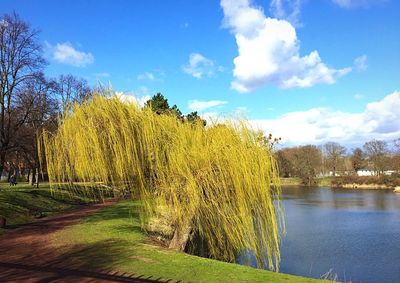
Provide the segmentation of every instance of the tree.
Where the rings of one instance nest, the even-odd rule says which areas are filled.
[[[160,115],[150,112],[146,109],[140,111],[135,105],[124,103],[117,98],[96,97],[89,102],[74,108],[74,115],[68,115],[54,135],[43,135],[50,182],[101,182],[119,187],[123,185],[138,192],[143,198],[144,221],[151,215],[157,215],[163,208],[173,232],[170,248],[184,250],[192,235],[200,235],[206,241],[210,257],[231,262],[236,260],[238,254],[254,259],[260,268],[267,264],[271,268],[277,268],[280,260],[279,246],[280,240],[279,228],[282,223],[279,205],[280,187],[275,160],[270,152],[257,142],[256,133],[247,126],[237,127],[227,123],[206,128],[178,122],[167,115]]]
[[[393,141],[393,142],[395,153],[400,154],[400,138],[396,139]]]
[[[38,31],[31,28],[26,22],[22,21],[16,13],[3,15],[0,19],[0,59],[1,63],[0,70],[0,174],[2,174],[7,155],[11,151],[17,149],[17,136],[26,122],[32,107],[22,108],[20,106],[21,99],[20,94],[22,94],[21,89],[24,83],[38,75],[45,63],[42,53],[42,49],[38,42]]]
[[[314,145],[306,145],[297,148],[294,154],[294,164],[296,175],[301,178],[304,185],[312,186],[316,184],[315,178],[321,167],[322,163],[321,152],[319,148]]]
[[[346,152],[346,148],[335,142],[329,142],[325,144],[324,143],[323,150],[325,159],[327,163],[328,168],[332,171],[334,177],[336,174],[336,172],[343,161],[343,156]]]
[[[92,91],[88,84],[86,80],[79,78],[69,74],[70,75],[60,75],[58,79],[55,82],[56,91],[58,99],[59,109],[60,115],[63,117],[70,111],[75,103],[81,103],[89,99],[92,95]]]
[[[394,139],[393,144],[394,148],[393,148],[392,165],[393,168],[390,169],[394,169],[398,172],[400,172],[400,138],[399,138],[395,140]]]
[[[256,138],[259,144],[269,149],[269,150],[273,150],[274,149],[276,145],[278,145],[281,140],[281,138],[273,138],[273,136],[270,132],[267,137],[262,130],[258,130],[260,131],[257,131],[257,135]]]
[[[388,147],[387,142],[381,140],[377,140],[375,139],[365,143],[363,146],[365,152],[368,158],[368,160],[372,165],[373,170],[374,170],[377,175],[381,175],[386,168],[388,159],[387,161],[389,150],[388,152]]]
[[[35,178],[39,171],[39,161],[38,138],[42,131],[45,130],[52,133],[57,127],[57,102],[54,95],[56,88],[54,81],[50,81],[45,78],[43,74],[41,74],[27,83],[22,91],[24,99],[20,104],[22,109],[31,108],[30,113],[18,136],[18,149],[19,153],[23,158],[26,165],[29,171],[28,178],[32,186],[35,182],[39,186],[39,178]]]
[[[184,122],[184,117],[181,112],[177,105],[173,105],[172,107],[169,106],[168,99],[167,99],[160,93],[158,93],[155,95],[149,100],[145,103],[145,107],[150,107],[152,111],[160,115],[163,114],[169,115],[176,116],[177,119],[183,122]]]
[[[358,170],[362,169],[365,165],[365,155],[361,148],[355,148],[354,150],[353,148],[352,154],[350,157],[352,168],[353,169],[356,174]]]
[[[285,178],[294,176],[294,173],[293,166],[292,162],[288,156],[288,152],[291,150],[289,148],[285,148],[287,149],[279,150],[275,153],[275,156],[277,160],[279,171],[280,176]]]
[[[157,93],[157,94],[153,96],[150,100],[148,100],[145,104],[146,107],[150,107],[152,110],[154,112],[158,114],[164,114],[168,113],[170,109],[168,101],[161,93]]]
[[[199,116],[197,111],[193,111],[195,112],[191,112],[185,116],[187,122],[188,121],[190,123],[195,123],[200,122],[204,125],[202,126],[206,126],[207,122]]]

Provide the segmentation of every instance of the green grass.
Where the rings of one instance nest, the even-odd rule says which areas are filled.
[[[46,216],[72,208],[78,205],[92,202],[91,198],[87,197],[87,194],[73,194],[66,190],[61,188],[53,191],[51,191],[48,184],[42,184],[39,189],[26,184],[20,184],[16,186],[10,186],[4,183],[0,183],[0,216],[6,218],[8,228],[13,228],[19,225],[35,221],[36,217],[39,215]],[[0,234],[5,230],[0,228]]]
[[[318,186],[323,187],[331,187],[332,185],[332,181],[333,177],[323,177],[318,179]]]
[[[302,182],[300,178],[296,177],[291,177],[287,178],[281,178],[281,185],[284,186],[302,186]],[[330,187],[332,184],[332,177],[324,177],[320,178],[316,178],[318,187]]]
[[[151,276],[152,279],[171,279],[175,282],[179,280],[186,282],[298,282],[329,282],[267,271],[198,257],[172,251],[154,244],[147,235],[140,230],[138,210],[140,203],[136,201],[126,201],[121,203],[108,207],[85,219],[81,223],[57,232],[54,236],[54,243],[56,249],[62,249],[67,253],[63,255],[63,262],[70,266],[77,266],[89,269],[96,269],[129,274],[141,275],[146,278]]]

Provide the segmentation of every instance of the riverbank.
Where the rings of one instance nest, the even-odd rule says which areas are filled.
[[[160,246],[141,230],[139,217],[140,201],[125,201],[106,208],[87,218],[79,224],[70,227],[54,234],[52,244],[56,250],[73,250],[79,246],[79,251],[73,253],[73,258],[68,259],[71,263],[93,270],[111,270],[120,274],[137,274],[144,278],[156,279],[161,282],[232,282],[331,282],[326,281],[290,275],[252,268],[236,264],[203,258],[173,251]]]
[[[61,278],[93,278],[106,281],[133,280],[137,282],[242,282],[329,282],[322,280],[314,279],[278,273],[199,257],[172,251],[160,246],[141,230],[139,217],[140,201],[125,201],[105,208],[83,219],[78,219],[74,216],[84,217],[84,211],[90,211],[93,206],[81,205],[90,203],[90,199],[83,196],[71,194],[66,190],[61,190],[56,194],[46,185],[38,189],[23,185],[16,187],[8,187],[4,185],[0,187],[0,214],[8,217],[8,225],[0,239],[0,248],[7,251],[0,265],[0,278],[47,278],[46,276]],[[30,222],[36,222],[32,224],[19,226]],[[55,216],[47,217],[51,214],[59,214]],[[7,258],[6,254],[14,254]],[[30,212],[36,212],[36,216]],[[42,217],[38,221],[37,216]],[[22,259],[28,259],[27,263]]]
[[[355,189],[376,189],[393,190],[400,185],[400,178],[396,177],[386,176],[381,177],[371,176],[360,177],[356,176],[344,176],[342,177],[329,177],[317,178],[315,187],[330,187],[334,188]],[[294,178],[281,178],[281,186],[304,186],[300,178],[292,177]]]
[[[295,177],[290,177],[288,178],[280,178],[281,184],[283,186],[303,186],[301,178]],[[323,177],[325,178],[320,178],[316,179],[317,181],[316,187],[328,187],[332,186],[332,178],[330,177]]]

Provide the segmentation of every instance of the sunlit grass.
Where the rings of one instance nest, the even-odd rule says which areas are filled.
[[[101,210],[78,224],[58,232],[54,236],[54,248],[58,249],[69,250],[70,254],[64,254],[63,259],[65,265],[84,267],[88,269],[98,269],[113,273],[142,275],[146,278],[150,276],[154,279],[161,278],[165,280],[173,278],[174,282],[180,280],[184,282],[300,282],[329,282],[294,276],[247,267],[236,264],[222,262],[189,255],[172,251],[154,244],[149,237],[142,232],[138,213],[140,212],[140,201],[126,201]]]

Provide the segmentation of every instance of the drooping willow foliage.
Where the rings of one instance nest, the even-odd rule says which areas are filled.
[[[226,123],[205,127],[200,123],[183,122],[170,115],[158,115],[148,109],[142,109],[135,104],[123,102],[117,97],[109,97],[95,96],[92,101],[83,105],[76,105],[73,112],[63,120],[57,132],[53,134],[43,133],[43,142],[49,179],[52,184],[80,182],[96,184],[118,185],[125,184],[139,193],[143,203],[143,216],[144,223],[153,213],[156,206],[165,206],[173,217],[173,226],[177,232],[189,226],[198,233],[206,241],[211,257],[225,261],[234,261],[239,256],[253,255],[259,267],[267,266],[271,269],[278,269],[280,258],[279,242],[283,219],[279,204],[280,186],[276,164],[269,149],[261,144],[256,133],[244,122]]]

